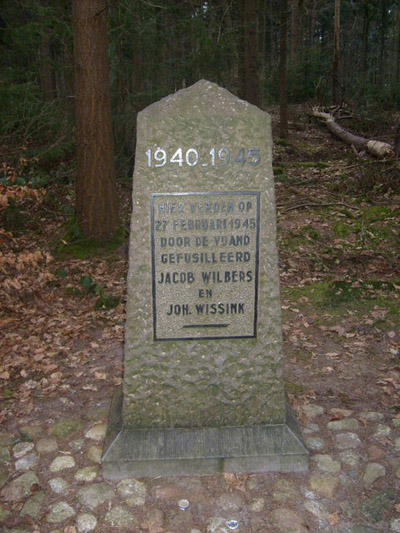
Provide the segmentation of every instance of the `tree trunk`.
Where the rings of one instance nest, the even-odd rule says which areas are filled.
[[[288,0],[282,0],[280,8],[281,9],[280,16],[280,54],[279,77],[279,90],[280,112],[280,134],[281,138],[287,138],[288,132],[287,109],[287,83],[286,74],[287,52],[287,29],[288,7]]]
[[[270,55],[269,60],[271,69],[274,64],[275,55],[274,36],[274,19],[273,14],[274,16],[273,7],[273,2],[269,2],[269,37],[270,51],[269,49]]]
[[[44,95],[46,101],[50,101],[54,99],[55,95],[55,80],[54,71],[52,65],[52,56],[51,49],[50,40],[48,35],[43,35],[42,38],[40,53],[40,73],[41,85]]]
[[[396,48],[395,53],[395,85],[399,86],[400,80],[400,7],[398,7],[396,11],[396,31],[395,38],[396,42],[395,44]]]
[[[332,67],[332,92],[333,104],[341,104],[341,94],[339,76],[339,43],[340,21],[340,0],[335,0],[335,7],[334,30],[333,62]]]
[[[298,38],[299,18],[299,5],[298,0],[291,0],[291,27],[290,50],[290,57],[292,61],[297,53]],[[284,10],[284,2],[281,2],[281,9]]]
[[[364,75],[366,76],[368,72],[368,66],[369,44],[369,37],[370,21],[370,17],[369,0],[363,0],[363,10],[364,14],[363,19],[363,67]],[[367,77],[365,77],[365,81],[367,81]]]
[[[257,26],[257,21],[256,0],[242,0],[244,3],[244,22],[245,26],[244,30],[244,63],[245,99],[255,105],[260,105],[260,90],[258,76],[258,49]]]
[[[386,47],[387,21],[387,4],[386,0],[381,0],[381,14],[380,37],[379,64],[379,71],[378,76],[379,84],[382,85],[385,80],[385,55]]]
[[[311,19],[310,38],[310,42],[311,48],[313,47],[315,38],[315,31],[316,19],[317,5],[317,0],[313,0],[313,2],[311,14]]]
[[[73,16],[77,136],[77,160],[76,205],[77,219],[81,226],[85,236],[101,241],[109,239],[118,228],[118,204],[114,163],[114,155],[110,100],[109,69],[107,51],[107,16],[105,0],[73,0]]]
[[[400,159],[400,122],[397,126],[397,128],[395,134],[394,143],[394,147],[395,157],[398,159]]]

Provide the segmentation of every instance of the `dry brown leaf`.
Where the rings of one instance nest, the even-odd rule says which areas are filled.
[[[338,512],[337,512],[330,514],[328,517],[328,521],[330,525],[337,525],[339,523]]]

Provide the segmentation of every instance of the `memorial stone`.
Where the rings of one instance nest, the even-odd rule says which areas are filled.
[[[103,475],[110,480],[131,476],[149,476],[219,472],[300,471],[308,467],[308,454],[286,401],[282,376],[282,340],[276,242],[275,200],[273,179],[271,125],[269,115],[212,83],[203,80],[146,108],[138,115],[136,157],[133,184],[133,209],[131,225],[123,388],[115,394],[111,409],[102,460]]]

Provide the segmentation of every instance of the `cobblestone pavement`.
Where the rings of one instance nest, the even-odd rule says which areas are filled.
[[[224,475],[177,477],[146,479],[128,479],[118,482],[108,482],[102,479],[100,464],[102,445],[106,429],[107,402],[87,409],[85,420],[71,417],[45,421],[38,419],[12,432],[0,432],[0,484],[1,488],[0,521],[5,532],[101,532],[116,531],[160,533],[292,532],[301,533],[322,531],[340,533],[400,532],[400,419],[388,417],[384,412],[366,411],[357,412],[340,408],[325,409],[323,405],[308,404],[300,407],[297,413],[302,422],[302,430],[310,453],[309,472],[301,474],[270,473],[246,475]]]

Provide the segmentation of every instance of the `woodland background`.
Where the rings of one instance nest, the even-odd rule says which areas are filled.
[[[72,221],[73,231],[100,238],[109,237],[118,227],[117,215],[105,232],[100,228],[106,224],[102,219],[97,226],[85,226],[87,187],[98,188],[102,197],[96,199],[96,211],[117,212],[117,198],[112,209],[101,198],[114,196],[98,186],[107,172],[114,191],[115,177],[130,177],[133,170],[136,114],[139,110],[168,94],[204,78],[222,85],[234,93],[263,108],[281,102],[281,138],[287,135],[287,103],[344,104],[357,114],[358,123],[350,125],[368,137],[372,131],[389,141],[393,134],[400,104],[400,0],[213,0],[107,0],[77,1],[61,0],[2,0],[0,14],[0,142],[3,153],[0,182],[7,223],[15,217],[15,194],[8,187],[28,186],[31,192],[53,183],[69,185],[76,180],[76,198],[66,210]],[[115,155],[110,150],[108,169],[94,168],[96,175],[91,183],[88,169],[79,164],[79,150],[99,128],[97,120],[104,124],[112,120]],[[111,104],[111,114],[85,115],[88,98],[93,98],[98,106]],[[96,161],[96,152],[104,141],[97,137],[88,150]],[[96,80],[92,88],[84,88],[82,79]]]
[[[337,531],[371,527],[387,531],[392,518],[399,526],[400,506],[394,502],[399,487],[400,351],[400,163],[395,151],[380,160],[338,139],[313,114],[312,107],[333,115],[337,124],[358,135],[391,143],[400,136],[400,0],[212,0],[0,0],[0,425],[0,521],[10,528],[29,526],[32,531],[54,531],[54,509],[60,502],[73,507],[72,513],[81,513],[82,505],[77,496],[85,483],[77,475],[90,464],[99,481],[100,443],[88,438],[90,424],[105,428],[110,398],[122,380],[129,226],[136,115],[145,106],[204,77],[269,111],[272,121],[283,339],[285,388],[302,427],[314,427],[326,445],[321,456],[315,446],[309,476],[282,477],[276,482],[292,487],[291,502],[274,501],[273,492],[282,492],[267,474],[260,477],[253,491],[243,477],[206,476],[201,482],[194,478],[181,494],[181,485],[161,485],[158,477],[148,483],[146,506],[134,510],[141,532],[178,531],[195,526],[205,529],[210,516],[224,512],[219,500],[227,491],[245,503],[236,516],[247,531],[273,531],[274,516],[295,518],[296,530],[318,531],[321,517]],[[328,430],[328,424],[356,423],[360,464],[343,461],[317,499],[306,502],[318,457],[327,457],[333,466],[340,457],[336,430]],[[76,467],[61,472],[69,488],[57,495],[50,489],[51,463],[59,453],[76,460]],[[28,445],[22,461],[37,474],[37,480],[21,500],[16,488],[21,478],[15,445]],[[111,500],[94,511],[101,531],[108,531]],[[362,482],[365,470],[374,465],[385,473],[368,489]],[[57,437],[52,453],[27,453],[48,437]],[[176,495],[191,499],[191,509],[179,514]],[[59,526],[65,533],[77,530],[75,515]],[[262,511],[247,512],[254,497],[267,503]],[[125,506],[115,486],[112,498]],[[313,407],[326,414],[321,416],[307,415]],[[194,500],[204,490],[204,506]],[[29,512],[24,506],[40,499]]]

